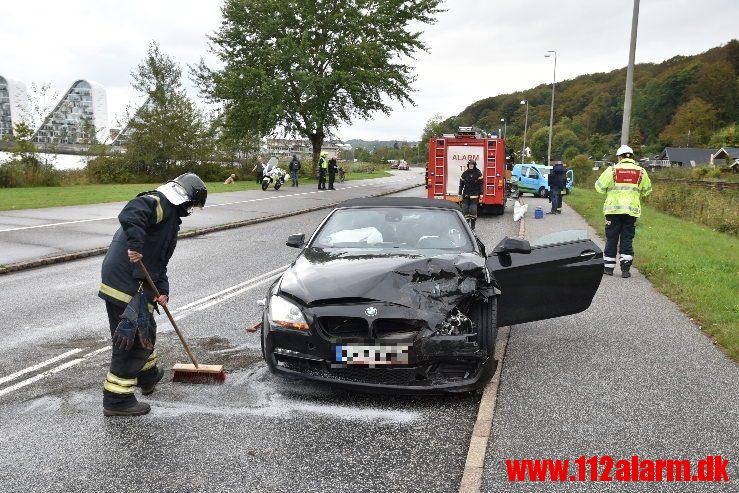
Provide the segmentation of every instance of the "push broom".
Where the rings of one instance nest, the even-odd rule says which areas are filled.
[[[223,383],[225,379],[225,375],[222,365],[203,365],[198,363],[177,325],[166,304],[161,305],[180,340],[185,351],[193,364],[188,364],[176,363],[173,367],[173,382],[202,383],[206,384],[213,383]],[[160,294],[143,262],[139,261],[137,263],[143,272],[150,287],[158,298]]]

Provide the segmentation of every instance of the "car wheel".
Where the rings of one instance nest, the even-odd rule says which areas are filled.
[[[478,329],[478,341],[481,347],[485,349],[490,355],[493,355],[497,336],[497,297],[493,296],[486,301],[477,303],[472,307],[471,314],[471,319],[475,324]]]
[[[543,187],[541,187],[538,192],[538,197],[542,198],[546,198],[547,196],[547,192],[545,188]]]

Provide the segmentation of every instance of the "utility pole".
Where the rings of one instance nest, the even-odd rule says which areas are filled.
[[[553,118],[555,95],[556,78],[556,74],[557,52],[554,50],[548,50],[544,57],[551,57],[553,53],[554,62],[551,103],[549,133],[548,145],[547,162],[545,165],[549,165],[551,162],[551,148],[552,144],[553,122]]]
[[[525,117],[525,125],[523,141],[523,145],[521,157],[521,162],[523,165],[525,155],[526,143],[527,130],[528,118],[529,103],[528,100],[523,100],[519,103],[522,105],[526,104]]]
[[[631,31],[629,58],[627,69],[625,96],[623,114],[622,126],[621,145],[628,145],[629,141],[631,110],[632,104],[633,81],[635,58],[635,52],[636,48],[639,7],[640,0],[634,0]]]

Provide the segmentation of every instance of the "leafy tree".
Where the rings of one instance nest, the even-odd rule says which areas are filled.
[[[737,127],[735,123],[721,129],[712,136],[709,142],[709,147],[713,148],[732,147],[739,147],[739,132],[737,132]]]
[[[213,151],[208,127],[204,117],[187,96],[182,85],[180,68],[174,60],[162,52],[157,43],[151,42],[146,57],[132,74],[134,88],[146,97],[147,101],[130,122],[131,135],[126,145],[126,152],[123,158],[134,175],[155,179],[166,179],[186,170],[198,171],[205,161],[210,159]]]
[[[530,147],[532,156],[537,163],[543,163],[546,161],[548,145],[549,126],[545,127],[541,127],[530,134],[530,139],[527,143],[527,146]]]
[[[677,146],[701,146],[707,144],[711,136],[717,113],[716,109],[708,103],[699,98],[695,98],[680,106],[674,116],[671,122],[659,136],[663,142]]]
[[[278,129],[289,134],[297,133],[309,139],[312,145],[315,168],[323,142],[330,131],[356,117],[367,118],[375,111],[390,114],[389,100],[411,103],[412,68],[407,62],[415,52],[427,49],[416,26],[434,23],[441,0],[346,0],[339,2],[331,0],[225,0],[222,10],[224,19],[219,30],[210,37],[213,53],[222,64],[222,68],[211,69],[202,60],[194,72],[203,92],[213,101],[223,105],[225,132],[237,135],[250,132],[264,134]]]
[[[688,97],[701,99],[715,107],[722,121],[734,121],[735,116],[739,116],[739,101],[737,93],[736,75],[730,63],[722,60],[715,63],[703,64],[696,76],[695,81],[687,90]]]
[[[439,112],[429,119],[424,127],[419,144],[421,148],[422,159],[427,159],[429,148],[429,142],[432,137],[442,134],[444,128],[443,117]]]

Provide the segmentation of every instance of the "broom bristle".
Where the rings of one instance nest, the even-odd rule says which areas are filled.
[[[172,369],[173,373],[172,382],[180,382],[200,384],[219,384],[225,382],[225,374],[221,365],[200,365],[196,368],[193,364],[175,364]]]

